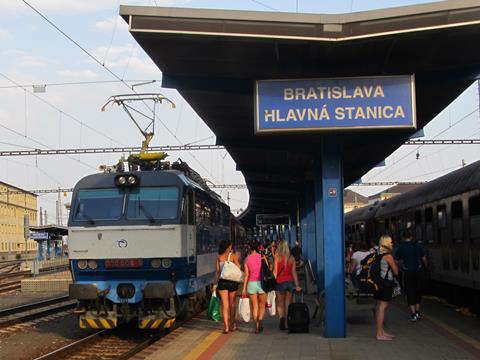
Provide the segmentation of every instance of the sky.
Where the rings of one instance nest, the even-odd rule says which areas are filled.
[[[175,110],[166,104],[157,106],[156,111],[161,121],[156,123],[156,134],[151,145],[215,144],[215,136],[202,120],[174,89],[161,89],[162,73],[129,34],[126,24],[118,15],[119,5],[170,6],[178,7],[316,13],[344,13],[429,2],[409,0],[331,0],[327,1],[277,0],[223,0],[121,0],[1,0],[0,6],[0,150],[79,148],[129,146],[139,146],[143,137],[120,107],[110,105],[104,113],[99,110],[111,95],[132,93],[127,84],[139,84],[156,80],[152,84],[136,86],[137,92],[160,92],[176,104]],[[121,153],[100,155],[0,157],[0,180],[28,190],[38,189],[71,188],[84,176],[97,172],[100,164],[112,165],[117,162]],[[386,159],[386,166],[373,169],[362,177],[362,181],[420,181],[429,180],[478,159],[479,145],[459,146],[403,146]],[[474,84],[425,127],[425,139],[480,138],[480,125],[478,107],[478,87]],[[244,184],[243,176],[235,170],[235,164],[225,150],[203,150],[192,152],[171,152],[169,158],[172,162],[180,157],[204,177],[217,184]],[[230,190],[217,191],[234,210],[245,209],[248,203],[247,190]],[[39,195],[39,206],[48,211],[49,223],[55,220],[55,202],[57,195]],[[386,188],[361,186],[352,188],[366,196]],[[46,85],[45,93],[33,93],[33,85]],[[70,202],[70,194],[62,195],[62,203]],[[66,224],[66,212],[63,208],[63,223]],[[112,73],[126,82],[120,83]],[[39,11],[43,17],[32,9],[27,3]],[[48,21],[56,25],[56,30]]]

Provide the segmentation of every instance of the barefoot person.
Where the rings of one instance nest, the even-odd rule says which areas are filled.
[[[394,286],[385,285],[380,287],[379,290],[375,292],[374,297],[377,301],[376,310],[376,340],[392,340],[394,336],[384,331],[384,325],[385,313],[392,298]],[[392,252],[393,242],[391,236],[385,235],[379,239],[379,252],[382,257],[380,261],[380,275],[384,280],[389,280],[393,283],[394,276],[398,276],[398,268],[391,253]]]

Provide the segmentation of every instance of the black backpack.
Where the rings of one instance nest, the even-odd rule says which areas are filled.
[[[386,287],[392,287],[394,283],[393,280],[388,280],[388,272],[390,271],[390,267],[387,271],[387,273],[383,279],[381,276],[381,271],[380,267],[382,258],[383,258],[384,254],[379,254],[375,252],[369,255],[361,261],[362,269],[358,276],[359,284],[359,288],[361,292],[374,294],[376,292],[380,289]]]
[[[276,287],[277,283],[275,278],[268,265],[266,260],[262,257],[261,262],[261,285],[263,290],[267,293],[271,291],[276,290]]]

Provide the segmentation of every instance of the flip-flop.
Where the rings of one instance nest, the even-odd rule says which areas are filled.
[[[383,341],[392,341],[393,339],[393,338],[383,335],[381,336],[376,336],[376,340]]]

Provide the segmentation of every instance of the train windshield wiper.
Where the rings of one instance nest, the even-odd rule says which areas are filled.
[[[86,212],[81,212],[80,215],[87,220],[88,220],[91,225],[94,225],[95,223],[95,222],[92,217],[85,213]]]
[[[139,208],[142,212],[149,220],[150,223],[155,223],[155,219],[154,218],[151,214],[144,206],[141,202],[139,205]]]

